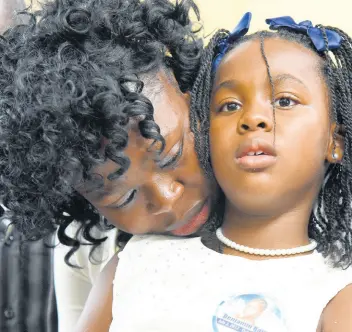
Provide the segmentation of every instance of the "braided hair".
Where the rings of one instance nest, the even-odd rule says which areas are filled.
[[[101,179],[93,179],[89,171],[109,158],[120,166],[118,171],[109,175],[109,180],[119,177],[128,169],[130,161],[124,153],[128,140],[128,123],[131,118],[138,117],[140,134],[145,138],[157,142],[161,152],[165,143],[158,126],[154,121],[153,107],[150,101],[142,95],[143,85],[139,75],[154,77],[155,72],[162,69],[174,75],[182,92],[191,89],[199,64],[202,41],[196,36],[200,29],[195,29],[190,20],[190,12],[194,11],[199,20],[199,10],[192,0],[182,0],[172,3],[167,0],[50,0],[39,12],[32,13],[28,10],[21,13],[29,17],[28,23],[15,26],[5,32],[0,41],[0,193],[2,201],[15,227],[29,239],[37,239],[51,233],[58,227],[58,236],[61,243],[72,247],[65,261],[80,247],[82,237],[88,243],[97,246],[107,238],[96,238],[91,231],[97,226],[106,229],[106,223],[93,206],[73,189],[78,185],[87,182],[102,185]],[[67,227],[74,221],[78,223],[80,236],[71,237],[66,234]],[[102,136],[110,142],[102,154],[101,149]],[[122,240],[126,241],[130,236],[122,234]]]
[[[262,31],[239,38],[228,48],[227,53],[246,41],[257,39],[261,40],[261,49],[262,57],[266,60],[263,45],[264,40],[270,38],[278,38],[297,43],[315,52],[322,60],[322,66],[321,71],[329,90],[330,110],[332,119],[344,129],[334,134],[343,134],[345,142],[345,148],[342,163],[330,165],[327,171],[324,182],[309,222],[309,236],[318,242],[318,251],[330,259],[335,266],[346,267],[352,265],[352,229],[351,225],[352,215],[352,84],[352,39],[345,33],[338,28],[319,26],[323,32],[326,46],[327,42],[325,29],[333,30],[339,34],[343,40],[340,47],[330,52],[318,52],[308,36],[288,28],[279,28],[277,32]],[[218,53],[218,46],[230,33],[225,30],[220,30],[213,37],[204,51],[201,61],[199,72],[192,91],[191,109],[192,119],[192,129],[196,138],[196,149],[202,166],[208,176],[214,178],[210,159],[209,136],[209,112],[214,73],[212,69],[212,63]],[[274,88],[267,60],[266,62],[273,97]],[[221,225],[223,219],[213,220],[213,230]],[[275,116],[275,109],[273,105],[273,111]]]

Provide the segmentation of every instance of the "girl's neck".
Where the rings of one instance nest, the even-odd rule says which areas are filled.
[[[296,207],[290,211],[274,216],[255,216],[243,213],[237,209],[232,205],[228,204],[225,212],[224,221],[222,227],[224,235],[231,240],[239,244],[253,248],[268,249],[287,249],[302,246],[309,243],[308,230],[308,226],[311,209],[310,207]],[[259,257],[241,253],[229,248],[225,248],[224,253],[241,256],[252,259],[262,259]]]

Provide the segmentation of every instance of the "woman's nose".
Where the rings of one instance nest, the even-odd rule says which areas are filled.
[[[152,213],[156,215],[169,212],[173,210],[176,203],[183,194],[184,192],[184,186],[180,183],[169,178],[164,176],[160,176],[159,178],[153,180],[149,185],[148,193],[149,209]]]

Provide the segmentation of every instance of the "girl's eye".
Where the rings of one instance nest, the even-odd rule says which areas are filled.
[[[289,97],[281,97],[275,101],[275,107],[283,109],[289,109],[298,104],[298,102]]]
[[[133,190],[127,193],[117,201],[106,207],[110,208],[122,208],[126,206],[131,203],[134,199],[137,193],[137,190]]]
[[[240,104],[236,102],[229,102],[225,104],[220,107],[219,112],[233,112],[237,111],[241,109],[241,104]]]

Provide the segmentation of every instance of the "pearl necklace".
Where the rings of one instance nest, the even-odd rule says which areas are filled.
[[[220,242],[227,246],[238,251],[253,255],[266,256],[283,256],[294,255],[309,252],[315,250],[317,246],[317,242],[310,238],[310,244],[294,248],[286,249],[260,249],[252,248],[242,245],[238,244],[224,236],[221,228],[216,229],[216,235]]]

